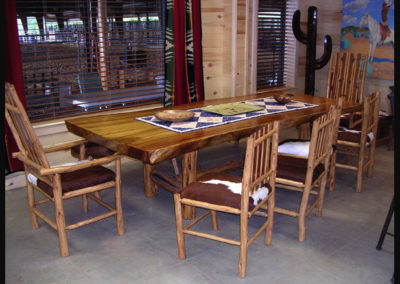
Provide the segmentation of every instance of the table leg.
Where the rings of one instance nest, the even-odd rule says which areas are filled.
[[[186,186],[190,183],[196,180],[197,166],[197,160],[198,152],[196,151],[192,151],[194,152],[187,153],[183,155],[182,160],[182,187]],[[194,207],[186,205],[182,205],[182,214],[184,219],[193,219],[195,216],[196,211]]]
[[[143,173],[144,189],[144,193],[146,197],[153,197],[158,195],[158,190],[157,186],[151,179],[151,173],[156,167],[156,165],[152,165],[144,162],[143,165]]]

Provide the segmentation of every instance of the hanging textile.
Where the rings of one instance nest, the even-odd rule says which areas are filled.
[[[166,29],[165,52],[165,88],[164,105],[167,106],[177,105],[204,100],[204,92],[202,62],[201,37],[201,21],[200,0],[166,0]]]
[[[4,12],[5,14],[5,52],[6,52],[5,57],[6,64],[5,81],[14,84],[15,88],[22,103],[25,105],[25,99],[22,66],[20,54],[20,48],[19,44],[16,11],[15,0],[6,0]],[[5,143],[7,151],[7,156],[11,172],[25,169],[21,161],[12,158],[12,152],[18,152],[19,150],[9,127],[5,120]]]

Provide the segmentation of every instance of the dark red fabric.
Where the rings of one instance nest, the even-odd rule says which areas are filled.
[[[307,172],[307,164],[309,160],[290,156],[280,155],[278,154],[277,174],[276,175],[277,178],[281,178],[288,179],[300,182],[305,183],[306,176]],[[324,172],[324,164],[320,164],[314,169],[313,176],[313,182]]]
[[[193,32],[194,55],[195,61],[194,60],[195,69],[195,80],[198,92],[197,93],[197,100],[200,101],[204,100],[204,85],[203,78],[202,55],[202,47],[201,43],[202,41],[201,18],[201,11],[200,0],[192,0]]]
[[[189,84],[188,72],[187,68],[186,59],[186,0],[174,0],[174,39],[175,57],[174,80],[174,88],[173,105],[178,105],[190,103]],[[201,17],[200,0],[193,0],[192,5],[193,43],[195,82],[197,92],[196,94],[198,102],[204,100],[204,85],[203,78],[201,34]]]
[[[25,106],[25,101],[24,86],[19,44],[16,11],[15,0],[5,0],[5,10],[4,8],[5,18],[5,57],[6,68],[5,77],[5,81],[13,84],[23,105]],[[7,156],[11,171],[24,170],[23,163],[11,156],[13,152],[18,152],[19,150],[7,123],[5,121],[5,139],[7,151]]]
[[[185,0],[174,0],[174,40],[175,56],[174,93],[174,105],[179,105],[183,104],[188,103],[188,96],[186,93],[187,88],[186,87],[186,83],[185,68],[186,64],[185,59]]]
[[[63,194],[67,192],[73,191],[79,189],[104,183],[115,180],[115,175],[113,171],[109,169],[102,166],[96,166],[92,167],[79,170],[73,172],[65,173],[61,174],[61,178],[62,188]],[[52,187],[47,184],[39,179],[38,180],[38,186],[44,191],[52,197],[53,197],[53,191]]]

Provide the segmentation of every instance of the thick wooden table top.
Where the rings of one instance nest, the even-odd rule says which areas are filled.
[[[115,114],[98,115],[66,120],[66,125],[69,131],[88,140],[105,146],[124,155],[152,164],[213,145],[249,136],[256,128],[276,120],[282,121],[281,127],[290,127],[310,120],[328,111],[330,105],[334,103],[334,100],[325,98],[298,94],[294,95],[294,100],[319,105],[316,107],[267,115],[241,121],[180,134],[139,121],[134,118],[138,117],[147,116],[163,109],[191,109],[211,105],[268,97],[275,93],[268,92],[255,95],[225,99],[209,100],[201,102],[173,107]],[[361,110],[361,106],[350,102],[344,102],[343,113]]]

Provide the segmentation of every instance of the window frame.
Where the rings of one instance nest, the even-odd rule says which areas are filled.
[[[259,41],[258,36],[258,27],[259,25],[258,20],[259,2],[263,0],[253,0],[252,7],[252,27],[251,34],[252,42],[250,54],[251,67],[250,68],[250,93],[257,93],[277,89],[285,89],[294,88],[296,80],[297,67],[296,46],[297,46],[295,37],[292,31],[292,18],[294,11],[298,8],[298,4],[296,0],[286,0],[286,9],[285,32],[285,63],[283,69],[284,69],[283,80],[284,81],[282,86],[276,86],[257,88],[257,84],[258,66],[257,62],[258,56],[258,45]]]
[[[60,105],[61,98],[64,98],[61,92],[61,86],[57,85],[58,90],[53,92],[58,94],[58,106],[54,103],[40,102],[36,104],[38,108],[48,104],[51,106],[48,113],[43,110],[44,115],[40,114],[36,116],[32,113],[33,106],[36,106],[32,102],[36,97],[30,98],[30,90],[27,90],[28,84],[25,76],[24,81],[27,106],[27,112],[32,122],[46,122],[78,116],[106,111],[115,110],[130,109],[142,106],[154,105],[161,105],[163,100],[164,92],[164,66],[163,62],[164,52],[164,43],[165,33],[162,13],[163,5],[163,0],[156,0],[145,5],[153,5],[157,8],[149,11],[146,6],[142,11],[147,11],[134,14],[129,10],[122,15],[123,38],[120,32],[108,29],[117,19],[106,14],[103,18],[103,21],[106,20],[105,24],[107,26],[104,34],[106,34],[106,49],[112,45],[111,41],[115,34],[120,34],[118,40],[123,41],[127,38],[124,34],[141,33],[148,36],[144,36],[149,43],[152,39],[151,36],[156,35],[157,46],[153,50],[149,48],[147,56],[151,58],[155,53],[157,56],[156,65],[150,66],[150,59],[146,60],[145,65],[142,69],[147,71],[138,71],[139,73],[144,74],[150,78],[142,81],[152,81],[147,83],[138,81],[139,75],[133,74],[132,68],[140,69],[136,63],[127,63],[128,69],[123,71],[124,75],[123,77],[124,83],[121,88],[120,77],[114,79],[122,73],[120,70],[122,65],[120,56],[119,64],[117,64],[118,71],[116,75],[110,75],[112,69],[108,69],[107,73],[103,76],[101,71],[97,69],[97,73],[100,73],[100,79],[103,83],[105,75],[108,79],[111,76],[116,83],[117,87],[106,87],[101,90],[85,95],[87,99],[93,94],[93,109],[91,103],[80,102],[81,108],[64,114],[57,111],[64,109]],[[20,43],[21,49],[27,46],[32,48],[36,45],[42,44],[47,45],[57,42],[57,40],[47,40],[46,31],[46,20],[45,19],[43,24],[44,28],[40,32],[40,43],[36,42],[29,44],[25,39],[30,35],[19,35]],[[75,100],[72,100],[70,104],[79,106],[80,96],[83,97],[81,90],[75,86],[80,84],[77,81],[72,84],[76,87],[71,87],[72,83],[65,87],[66,91],[71,97],[71,88],[73,88],[72,95],[75,96]],[[42,84],[42,93],[38,93],[42,102],[51,89],[55,89],[52,84],[49,88],[44,82],[46,78],[41,81],[33,83],[34,86]],[[134,17],[138,16],[138,25],[126,24],[127,22],[123,20],[127,17]],[[143,23],[143,15],[149,20],[147,26],[143,30],[136,27]],[[67,28],[67,22],[71,19],[76,18],[76,14],[64,19],[64,31],[58,33],[64,33]],[[18,13],[18,7],[19,3],[26,3],[28,0],[17,0],[17,21],[21,22],[21,17]],[[121,99],[120,102],[108,104],[109,100],[109,96],[113,97],[117,99]],[[128,75],[132,75],[131,86],[125,86]],[[129,43],[133,42],[132,47],[142,38],[135,39],[131,39]],[[79,20],[83,22],[82,13],[80,11],[76,13],[82,16],[78,16]],[[23,52],[21,51],[21,56],[23,63],[23,68],[29,68],[24,65]],[[130,62],[136,62],[137,52],[136,51],[134,59],[130,59]],[[57,77],[59,85],[62,81],[62,75]],[[42,3],[48,3],[55,0],[43,0]],[[107,50],[104,56],[106,60],[110,60],[107,56]],[[159,21],[154,21],[154,16],[158,17]],[[77,39],[78,43],[78,49],[80,49],[79,43],[80,39]],[[107,102],[103,108],[102,101]],[[129,68],[129,64],[136,66]],[[129,27],[135,27],[135,28],[126,30]],[[73,33],[78,36],[78,31]],[[50,18],[50,21],[54,21],[54,18]],[[98,31],[94,36],[98,37]],[[103,4],[108,2],[103,0]],[[52,14],[47,10],[47,14]],[[76,56],[76,60],[81,56]],[[136,2],[132,0],[131,4]],[[76,74],[80,73],[79,69]],[[91,1],[93,3],[98,1]],[[57,25],[59,30],[61,28]]]

